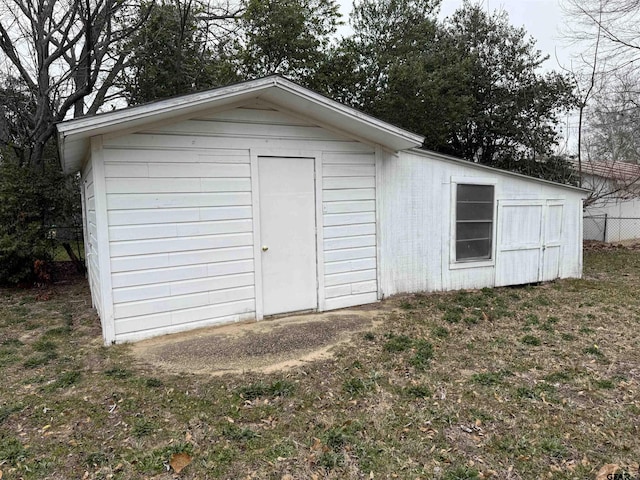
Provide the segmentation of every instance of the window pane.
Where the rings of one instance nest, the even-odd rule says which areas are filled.
[[[494,187],[491,185],[476,185],[458,184],[457,197],[458,201],[468,201],[475,202],[473,201],[489,202],[493,203],[493,197]]]
[[[459,184],[457,188],[456,209],[456,260],[491,259],[493,234],[494,200],[494,185],[481,185]]]
[[[465,240],[456,242],[456,256],[457,260],[461,260],[477,258],[490,258],[491,252],[491,239],[486,239],[484,240]]]
[[[457,203],[457,220],[478,220],[491,221],[493,218],[493,203]]]
[[[484,223],[457,223],[457,232],[456,239],[459,241],[463,240],[482,239],[491,239],[492,233],[492,223],[488,222]]]

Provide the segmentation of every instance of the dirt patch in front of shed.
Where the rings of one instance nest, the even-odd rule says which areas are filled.
[[[284,317],[257,322],[226,325],[159,337],[134,344],[131,351],[136,358],[143,362],[152,364],[173,372],[185,372],[218,375],[251,371],[271,372],[301,365],[305,363],[330,357],[334,347],[348,343],[354,333],[373,328],[380,320],[381,310],[364,309],[333,313],[311,314]]]

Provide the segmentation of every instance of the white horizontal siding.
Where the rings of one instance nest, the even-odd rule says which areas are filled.
[[[243,219],[251,219],[251,206],[221,207],[181,208],[145,209],[140,209],[133,205],[128,210],[115,210],[107,212],[110,226],[123,226],[147,224],[155,224],[169,222],[190,222]]]
[[[166,282],[173,282],[173,281],[208,277],[240,273],[253,272],[254,267],[252,259],[238,261],[193,265],[178,267],[173,267],[162,269],[152,269],[139,271],[114,273],[112,277],[112,283],[114,288],[126,286],[134,286],[148,284],[153,284],[158,282],[158,278],[162,278]]]
[[[360,293],[360,294],[353,292],[349,295],[342,296],[326,299],[326,306],[327,310],[345,308],[357,305],[362,305],[375,302],[378,300],[377,296],[377,292],[373,291],[368,293]]]
[[[124,181],[118,178],[109,178],[107,181],[107,189],[113,194],[134,192],[139,193],[187,193],[210,192],[245,192],[250,191],[250,178],[132,178],[128,178]]]
[[[376,230],[375,223],[364,223],[360,224],[356,224],[340,226],[329,226],[324,229],[324,239],[331,239],[339,237],[349,237],[358,236],[375,235]]]
[[[174,223],[162,224],[154,224],[130,226],[112,226],[109,230],[110,239],[113,241],[126,240],[138,240],[158,238],[193,236],[219,234],[252,232],[252,223],[250,219],[241,219],[239,220],[218,221],[210,222],[192,222],[181,224]]]
[[[116,305],[115,312],[115,318],[123,318],[149,315],[191,308],[250,299],[254,298],[255,291],[253,286],[246,286],[221,290],[210,292],[201,292],[194,294],[190,294],[179,296],[175,296],[159,299],[123,303]]]
[[[245,246],[253,244],[252,233],[241,233],[237,234],[230,234],[199,236],[166,238],[146,240],[124,241],[111,242],[111,254],[112,258],[121,256],[142,255],[159,253],[211,249],[212,248],[221,248]]]
[[[340,288],[340,295],[331,296],[331,305],[346,304],[376,294],[375,227],[375,163],[372,148],[263,105],[259,108],[237,108],[128,135],[104,139],[104,151],[114,307],[118,339],[133,339],[193,327],[248,318],[256,313],[255,275],[251,180],[250,149],[267,149],[274,152],[324,152],[323,179],[326,275],[331,289]]]
[[[159,164],[165,163],[178,164],[237,163],[250,164],[249,150],[243,147],[241,148],[236,145],[234,149],[226,149],[218,148],[206,150],[191,150],[187,148],[180,149],[174,148],[159,148],[156,144],[148,147],[132,148],[127,140],[123,146],[117,138],[106,142],[109,148],[105,152],[106,161],[121,162],[123,150],[128,160],[127,164],[136,164],[141,167],[150,163]],[[125,179],[129,177],[128,170],[119,168],[116,162],[107,171],[110,177],[114,177],[121,173]]]
[[[375,164],[367,165],[338,165],[331,164],[323,166],[323,175],[326,177],[360,177],[373,176],[375,179]]]
[[[292,117],[290,114],[278,111],[266,106],[250,106],[248,105],[237,108],[213,114],[208,114],[198,117],[198,120],[229,121],[233,123],[256,124],[303,126],[309,125],[304,120]]]
[[[250,178],[250,166],[247,164],[231,163],[199,163],[195,164],[165,163],[149,164],[149,177],[172,178]]]
[[[128,150],[108,147],[105,151],[105,165],[115,324],[116,335],[125,336],[145,331],[160,331],[180,325],[242,315],[255,310],[253,246],[253,223],[251,209],[250,159],[248,150],[168,151],[153,149]]]
[[[131,330],[126,333],[117,334],[118,342],[133,342],[155,336],[170,334],[201,328],[227,324],[235,322],[250,320],[255,319],[255,312],[247,312],[245,313],[237,314],[221,317],[209,318],[199,321],[195,321],[179,324],[169,324],[155,328],[152,320],[149,327],[141,330],[134,330],[141,327],[141,323],[131,320],[130,326],[126,326],[122,329]]]
[[[156,133],[165,132],[169,134],[177,134],[182,133],[192,135],[200,135],[217,136],[230,138],[239,137],[288,139],[299,140],[335,140],[335,135],[322,128],[310,125],[294,125],[257,123],[242,121],[231,121],[224,119],[205,119],[203,120],[191,120],[155,129],[148,133]]]
[[[376,215],[375,211],[370,211],[368,212],[345,213],[339,214],[327,214],[325,211],[324,220],[324,226],[348,226],[356,224],[375,223],[376,221]]]
[[[243,315],[254,314],[255,310],[255,301],[252,299],[228,303],[205,306],[143,316],[136,316],[116,321],[115,325],[116,329],[116,334],[126,334],[132,332],[143,330],[157,329],[161,327],[195,325],[203,321],[210,323],[219,323],[215,321],[228,316],[237,321]]]
[[[376,269],[371,269],[367,270],[346,271],[346,273],[330,274],[326,274],[325,279],[325,285],[329,287],[338,285],[353,284],[376,279]]]
[[[160,133],[144,133],[131,135],[105,140],[106,147],[115,147],[129,151],[133,149],[175,151],[182,155],[190,151],[203,151],[217,149],[232,149],[236,148],[255,149],[268,149],[279,148],[286,151],[300,151],[307,152],[311,151],[364,152],[372,150],[368,146],[346,139],[335,138],[331,141],[320,139],[293,139],[265,138],[242,137],[242,124],[238,124],[239,130],[238,136],[233,137],[197,135],[168,135]]]
[[[337,202],[324,202],[324,213],[354,213],[375,212],[375,200],[370,200],[368,201],[359,201]]]
[[[252,286],[254,283],[254,276],[252,272],[242,274],[213,277],[206,277],[187,280],[152,284],[137,286],[131,286],[120,288],[114,288],[114,302],[115,304],[173,296],[185,295],[195,293],[208,292],[230,288]]]
[[[325,263],[325,275],[356,271],[360,271],[375,270],[376,264],[375,258],[367,257],[369,258],[364,258],[331,262]]]
[[[364,235],[362,236],[332,238],[326,239],[324,242],[325,251],[338,250],[356,248],[376,245],[376,235]]]
[[[323,187],[328,190],[339,189],[366,188],[375,188],[375,177],[370,176],[356,177],[350,176],[352,177],[326,177],[323,182]]]
[[[88,278],[93,304],[98,312],[102,317],[102,293],[99,278],[99,256],[97,238],[97,232],[95,198],[94,173],[91,162],[89,162],[84,171],[82,177],[84,188],[85,213],[86,217],[85,254]]]
[[[325,154],[323,158],[323,230],[325,305],[327,309],[339,308],[377,301],[376,220],[375,206],[376,202],[375,154],[371,153],[363,154],[341,153],[343,154]]]
[[[139,255],[112,258],[111,263],[112,272],[119,272],[180,266],[248,259],[253,257],[253,246],[250,245],[241,247],[220,248],[205,250],[200,250],[181,252],[169,252],[161,254]]]
[[[347,260],[353,260],[367,258],[376,258],[376,249],[374,245],[370,247],[341,249],[339,250],[326,251],[324,256],[327,263],[337,262]]]
[[[113,210],[128,209],[134,203],[138,209],[178,208],[197,207],[206,207],[211,205],[222,206],[237,206],[250,205],[251,201],[251,196],[250,192],[211,193],[178,193],[139,194],[141,193],[118,194],[107,194],[107,206],[109,210]]]

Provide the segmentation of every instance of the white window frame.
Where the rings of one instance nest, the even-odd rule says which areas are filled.
[[[497,207],[498,201],[497,182],[497,178],[479,177],[452,176],[450,184],[450,232],[449,236],[450,252],[450,257],[449,268],[453,270],[469,268],[494,267],[495,263],[497,238]],[[493,210],[492,233],[491,258],[487,259],[471,259],[457,260],[456,255],[457,194],[457,188],[459,184],[466,185],[473,185],[494,186]]]

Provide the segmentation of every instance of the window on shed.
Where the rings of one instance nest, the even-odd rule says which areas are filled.
[[[458,184],[456,195],[456,261],[482,260],[491,258],[493,234],[494,198],[494,185],[487,185]]]

